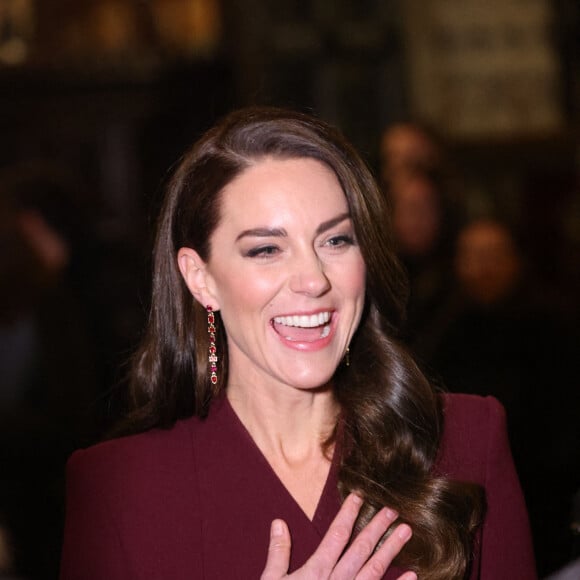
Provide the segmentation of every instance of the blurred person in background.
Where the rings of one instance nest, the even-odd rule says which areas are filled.
[[[506,408],[513,454],[528,503],[540,572],[548,572],[569,558],[571,547],[569,516],[572,495],[578,484],[579,462],[578,458],[580,413],[574,392],[573,357],[569,335],[543,302],[540,288],[536,282],[516,232],[504,221],[489,216],[469,221],[458,233],[454,261],[456,288],[448,300],[444,315],[431,330],[427,363],[449,390],[496,396]]]
[[[454,308],[446,325],[440,325],[438,341],[433,345],[432,362],[450,388],[461,388],[474,393],[494,394],[505,404],[515,433],[521,432],[516,427],[525,413],[520,400],[522,393],[529,394],[534,373],[529,366],[541,361],[543,342],[532,291],[534,286],[524,279],[524,260],[513,234],[506,224],[491,218],[472,220],[460,230],[457,238],[454,263],[456,286],[454,293]]]
[[[381,175],[384,191],[389,200],[392,214],[391,218],[399,256],[407,271],[410,283],[410,295],[407,314],[406,335],[410,345],[419,357],[424,357],[429,340],[428,334],[446,301],[452,282],[452,246],[460,217],[459,205],[451,191],[451,179],[443,147],[439,139],[427,129],[416,123],[399,123],[386,128],[381,141]]]
[[[70,451],[93,436],[90,405],[96,394],[95,368],[79,288],[81,276],[78,266],[79,252],[86,234],[86,224],[74,198],[74,190],[61,172],[46,163],[3,169],[0,173],[0,462],[0,509],[6,532],[12,539],[13,571],[28,578],[50,578],[56,576],[62,523],[63,465]]]

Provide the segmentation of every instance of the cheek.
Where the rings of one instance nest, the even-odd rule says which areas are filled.
[[[350,274],[346,277],[343,270],[342,274],[342,281],[345,292],[349,297],[363,301],[364,299],[366,287],[366,270],[362,257],[354,261],[350,270]]]
[[[366,268],[361,258],[360,262],[354,264],[350,276],[344,276],[346,285],[344,288],[345,295],[352,305],[352,319],[349,324],[352,325],[352,333],[356,327],[358,327],[364,306],[366,291]]]
[[[246,272],[236,275],[232,272],[215,278],[215,292],[221,307],[229,317],[242,317],[267,306],[275,296],[280,286],[280,276],[272,272]]]

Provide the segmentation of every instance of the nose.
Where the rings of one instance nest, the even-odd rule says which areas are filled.
[[[314,251],[299,255],[293,262],[289,286],[293,292],[315,297],[325,294],[330,288],[330,282],[324,271],[324,265]]]

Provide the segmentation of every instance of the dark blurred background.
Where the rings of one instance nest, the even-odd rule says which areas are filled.
[[[98,441],[123,411],[123,373],[147,317],[150,240],[164,180],[182,151],[227,110],[246,104],[274,104],[310,111],[341,127],[371,165],[391,202],[401,256],[410,274],[412,289],[406,339],[433,380],[444,389],[496,395],[506,406],[514,455],[530,511],[540,574],[544,576],[580,555],[573,498],[580,486],[580,331],[580,3],[576,0],[276,0],[0,0],[0,578],[44,579],[57,577],[63,509],[64,463],[73,449]]]

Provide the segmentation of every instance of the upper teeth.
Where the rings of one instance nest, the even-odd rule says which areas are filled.
[[[290,326],[310,328],[321,326],[329,321],[331,316],[330,312],[319,312],[321,313],[310,315],[302,315],[284,316],[274,317],[274,323]]]

